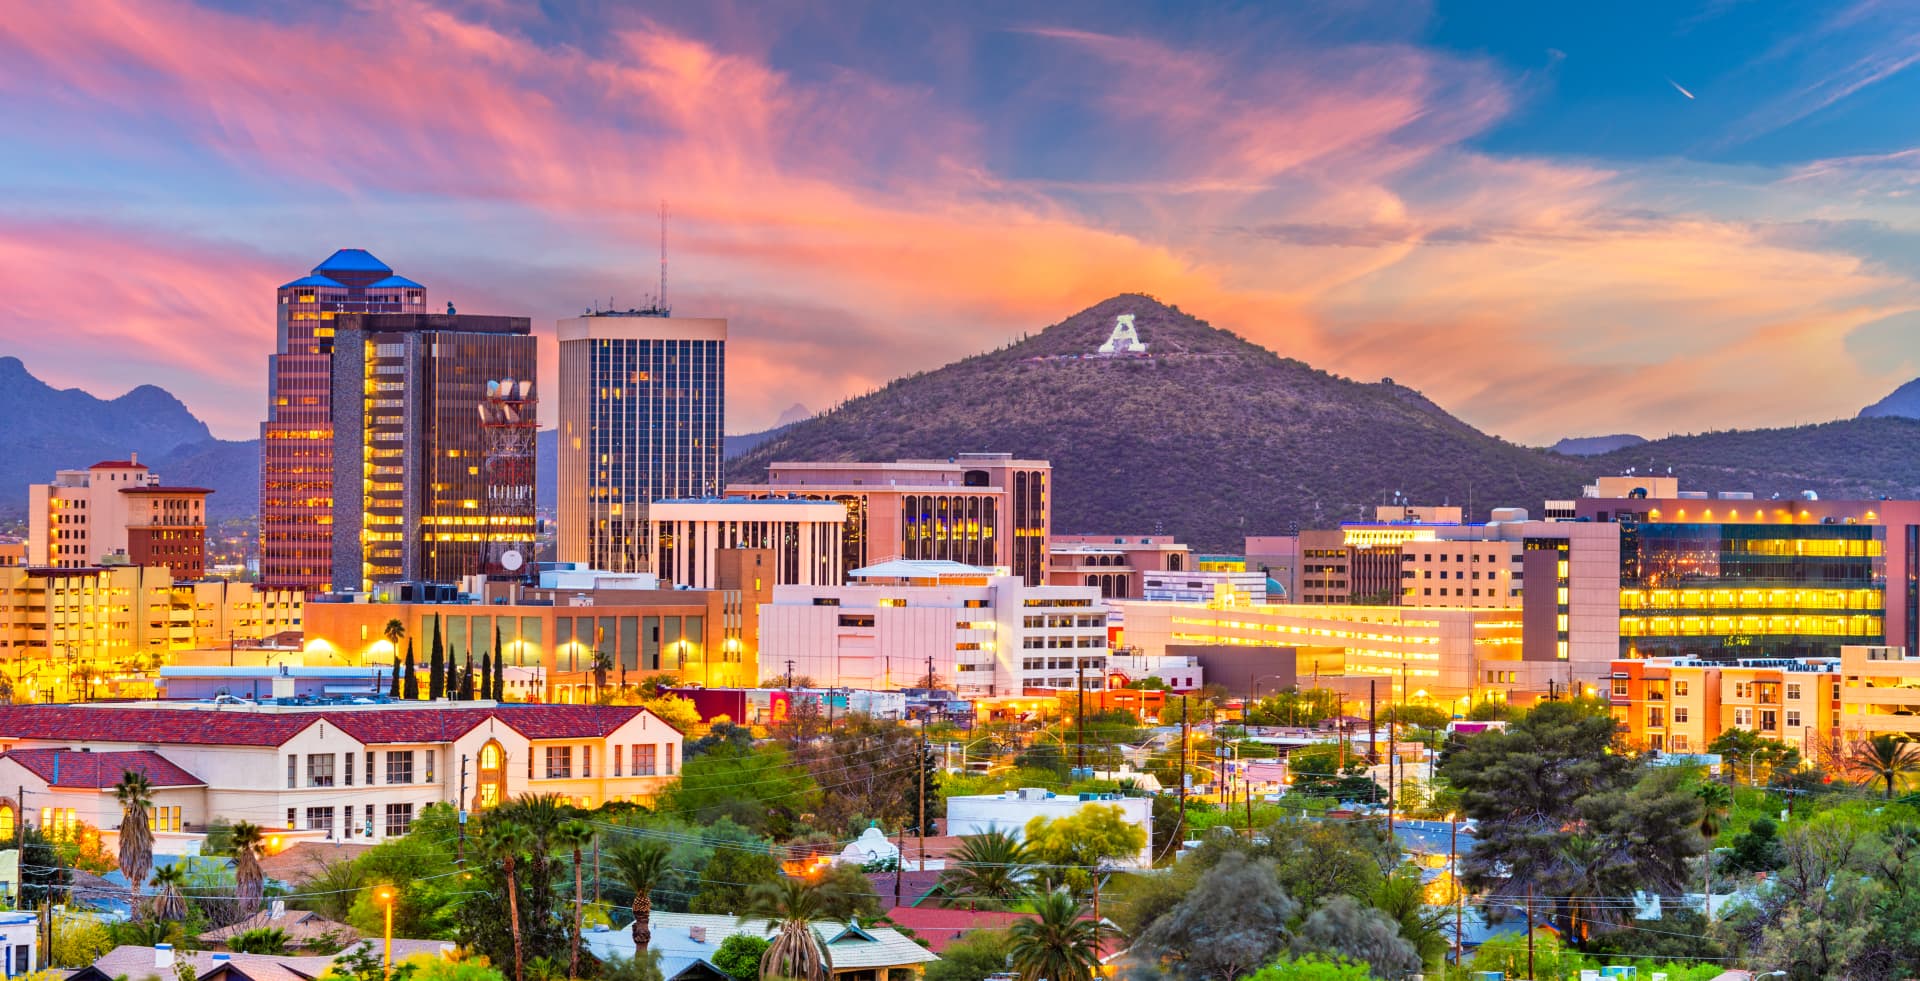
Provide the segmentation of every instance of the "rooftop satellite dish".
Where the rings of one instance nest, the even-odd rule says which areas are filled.
[[[524,558],[518,549],[509,549],[500,556],[500,565],[509,572],[517,571],[524,563]]]

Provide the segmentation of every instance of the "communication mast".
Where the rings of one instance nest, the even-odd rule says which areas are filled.
[[[484,526],[482,570],[487,576],[512,578],[524,575],[533,554],[535,531],[535,463],[537,432],[537,404],[531,379],[487,381],[486,398],[478,404],[483,436]]]

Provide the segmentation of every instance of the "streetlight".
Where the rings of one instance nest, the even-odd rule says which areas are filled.
[[[391,886],[383,885],[376,888],[374,895],[376,901],[385,907],[385,923],[384,976],[390,980],[392,965],[392,924],[395,893]]]

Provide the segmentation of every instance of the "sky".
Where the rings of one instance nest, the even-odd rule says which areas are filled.
[[[796,402],[817,411],[897,377],[996,347],[1120,292],[1146,292],[1288,356],[1363,381],[1392,376],[1482,429],[1521,443],[1616,432],[1659,435],[1845,418],[1920,372],[1920,3],[1682,3],[796,3],[389,0],[257,4],[220,0],[9,4],[0,31],[0,348],[49,381],[110,396],[147,382],[169,388],[227,439],[257,435],[273,338],[274,290],[342,247],[364,247],[463,312],[529,315],[544,336],[542,388],[553,389],[552,322],[595,306],[641,306],[657,291],[660,206],[668,204],[669,301],[678,315],[730,318],[729,431],[762,429]]]

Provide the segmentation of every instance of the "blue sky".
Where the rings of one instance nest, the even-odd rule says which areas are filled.
[[[1844,417],[1919,373],[1920,298],[1920,4],[1676,4],[680,4],[363,0],[327,5],[108,0],[14,10],[0,42],[0,347],[49,380],[110,395],[149,381],[170,388],[227,437],[251,436],[262,413],[274,290],[341,246],[366,247],[462,310],[525,314],[544,327],[595,302],[640,303],[654,288],[658,202],[670,201],[675,307],[733,320],[730,429],[756,430],[795,402],[817,408],[1054,322],[1119,291],[1146,291],[1285,354],[1354,378],[1395,377],[1484,429],[1524,443],[1619,430],[1648,435]]]

